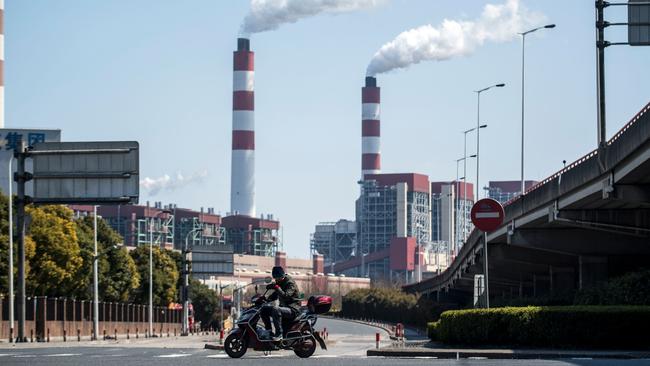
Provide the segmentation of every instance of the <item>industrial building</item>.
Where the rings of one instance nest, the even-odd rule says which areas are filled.
[[[474,202],[474,185],[471,183],[450,181],[452,182],[431,182],[431,213],[432,243],[438,246],[440,252],[446,253],[452,257],[456,255],[473,229],[471,221],[470,212]]]
[[[312,254],[319,254],[323,256],[325,260],[325,268],[331,267],[334,263],[348,260],[355,254],[358,248],[357,239],[357,226],[355,221],[342,219],[336,222],[325,222],[317,224],[314,233],[310,236],[311,250]]]

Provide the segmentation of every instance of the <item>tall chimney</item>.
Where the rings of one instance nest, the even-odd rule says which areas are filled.
[[[255,217],[255,171],[254,106],[254,53],[250,51],[250,40],[245,38],[238,38],[237,49],[234,54],[233,94],[232,145],[231,180],[231,213],[253,217]]]
[[[0,128],[5,128],[5,112],[4,81],[4,0],[0,0]]]
[[[370,174],[378,174],[381,172],[380,143],[380,89],[377,85],[376,78],[369,76],[365,78],[365,85],[362,89],[362,180],[365,179],[365,175]]]

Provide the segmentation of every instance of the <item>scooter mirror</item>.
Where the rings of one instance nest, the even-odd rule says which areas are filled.
[[[265,277],[264,282],[268,284],[269,284],[273,281],[272,277]]]

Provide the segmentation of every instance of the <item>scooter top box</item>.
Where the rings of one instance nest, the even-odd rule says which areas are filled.
[[[329,311],[332,305],[332,297],[324,295],[314,295],[309,298],[307,304],[309,312],[317,314],[321,314],[325,313]]]

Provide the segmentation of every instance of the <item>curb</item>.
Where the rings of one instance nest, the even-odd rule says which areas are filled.
[[[206,343],[204,347],[204,349],[217,350],[223,351],[224,350],[224,346],[222,345],[218,345]]]
[[[431,350],[421,349],[417,350],[385,349],[373,350],[367,350],[367,356],[390,357],[433,357],[441,359],[481,358],[496,359],[643,359],[650,358],[650,352],[627,352],[623,351],[619,352],[615,351],[591,352],[579,351],[528,351],[506,350],[499,351],[481,350]]]

